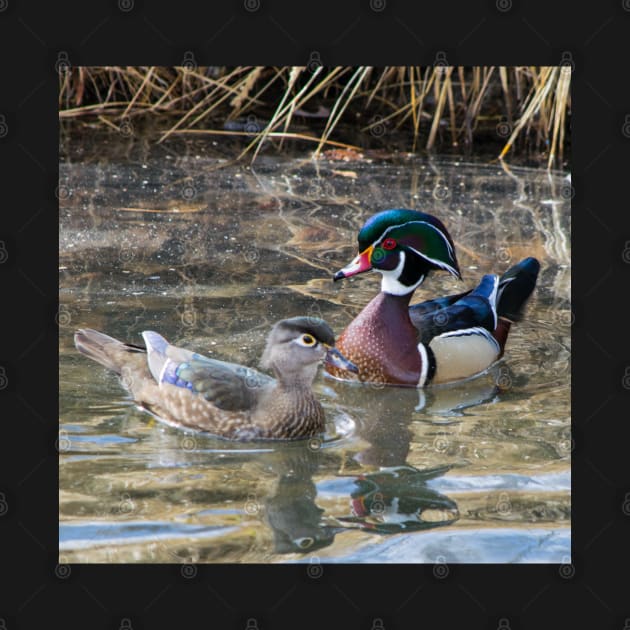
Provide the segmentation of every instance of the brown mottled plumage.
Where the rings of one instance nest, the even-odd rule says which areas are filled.
[[[187,350],[173,346],[155,332],[142,333],[148,348],[128,345],[94,330],[82,329],[75,332],[75,345],[81,352],[119,374],[123,385],[130,391],[136,401],[159,418],[175,425],[208,432],[228,438],[241,440],[264,439],[291,439],[308,437],[324,431],[325,417],[321,404],[315,398],[311,387],[320,361],[326,357],[328,361],[351,370],[357,369],[333,347],[335,337],[325,321],[314,318],[298,317],[278,322],[269,334],[261,365],[274,373],[275,379],[250,368],[207,358]]]

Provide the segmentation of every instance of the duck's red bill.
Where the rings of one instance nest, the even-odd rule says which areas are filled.
[[[349,277],[372,269],[371,262],[371,255],[373,247],[371,245],[370,247],[353,259],[351,263],[337,272],[333,277],[335,281],[340,279]]]

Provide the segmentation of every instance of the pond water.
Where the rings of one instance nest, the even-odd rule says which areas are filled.
[[[570,183],[563,173],[490,164],[375,154],[356,160],[261,157],[252,165],[231,163],[209,143],[176,141],[158,146],[122,139],[86,144],[75,139],[63,145],[60,173],[60,326],[59,541],[61,562],[306,562],[310,569],[326,562],[570,562],[570,321]],[[414,302],[472,287],[485,272],[501,272],[525,256],[537,256],[543,268],[524,320],[512,328],[503,360],[475,380],[421,391],[339,383],[319,373],[314,387],[326,410],[330,430],[323,441],[236,443],[167,426],[136,407],[114,374],[74,350],[73,330],[86,326],[137,344],[142,330],[157,330],[172,342],[213,357],[256,367],[270,327],[281,318],[299,315],[323,316],[338,334],[378,290],[380,277],[375,272],[333,284],[331,275],[356,255],[356,232],[370,214],[389,207],[409,207],[433,213],[446,224],[456,244],[463,282],[435,272],[416,293]]]

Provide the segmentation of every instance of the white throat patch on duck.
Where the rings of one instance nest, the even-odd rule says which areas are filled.
[[[374,269],[382,274],[381,291],[390,294],[400,296],[412,293],[423,282],[425,275],[414,270],[413,261],[407,258],[406,252],[402,251],[398,254],[400,259],[398,265],[393,270]]]

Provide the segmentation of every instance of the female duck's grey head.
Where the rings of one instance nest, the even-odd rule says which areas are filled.
[[[271,369],[279,375],[290,375],[294,372],[297,376],[309,366],[313,366],[323,359],[341,368],[357,373],[357,367],[343,356],[334,346],[334,334],[329,325],[322,319],[311,317],[295,317],[277,322],[268,336],[266,347],[262,356],[260,364],[264,369]]]

